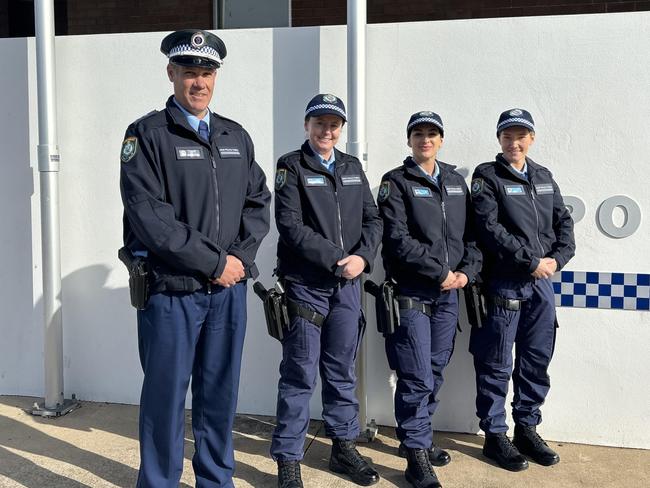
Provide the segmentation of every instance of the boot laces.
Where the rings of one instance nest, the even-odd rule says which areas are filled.
[[[432,466],[430,462],[427,450],[423,449],[418,449],[414,451],[414,457],[418,468],[424,476],[434,476],[435,474]]]
[[[297,481],[301,479],[300,474],[300,466],[298,462],[283,462],[279,464],[280,476],[284,481]]]
[[[500,449],[504,454],[505,456],[509,457],[513,455],[517,450],[516,448],[510,440],[506,435],[498,435],[496,440],[498,445]]]
[[[536,449],[539,449],[547,446],[546,442],[542,439],[540,435],[534,430],[527,430],[527,436],[530,441]]]

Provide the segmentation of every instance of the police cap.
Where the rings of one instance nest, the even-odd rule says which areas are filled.
[[[223,64],[223,60],[226,56],[227,52],[224,42],[217,36],[209,32],[197,29],[186,29],[173,32],[165,37],[161,44],[161,52],[169,58],[170,62],[178,65],[192,67],[198,67],[208,69],[217,69]]]
[[[425,124],[432,124],[438,128],[440,132],[440,135],[444,137],[444,128],[443,123],[441,117],[437,114],[431,111],[421,111],[411,115],[407,125],[407,138],[410,137],[410,133],[416,125]]]
[[[500,132],[509,127],[516,126],[521,126],[533,132],[535,131],[534,125],[534,121],[531,114],[523,109],[515,108],[504,111],[500,116],[497,125],[497,137],[499,136]]]
[[[338,116],[342,118],[344,122],[347,121],[345,106],[342,100],[331,94],[318,94],[310,100],[306,108],[305,115],[305,119],[312,117],[316,117],[329,114]]]

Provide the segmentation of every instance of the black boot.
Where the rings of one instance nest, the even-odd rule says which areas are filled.
[[[559,455],[549,447],[545,441],[537,434],[535,426],[531,426],[515,425],[513,443],[519,450],[523,454],[530,457],[539,464],[545,466],[550,466],[559,463],[560,459]]]
[[[448,452],[432,444],[432,445],[428,450],[429,459],[432,465],[437,467],[441,467],[446,465],[450,463],[451,458]],[[398,455],[403,458],[407,458],[407,447],[400,443],[398,450]]]
[[[415,488],[441,488],[442,486],[436,476],[430,461],[428,449],[406,448],[407,459],[408,463],[405,473],[406,480]]]
[[[329,469],[334,472],[348,475],[354,483],[364,486],[373,485],[379,481],[379,475],[372,465],[364,459],[356,449],[356,444],[354,440],[333,439],[333,443],[329,465]]]
[[[497,462],[503,468],[510,471],[521,471],[528,468],[528,462],[512,443],[505,433],[498,433],[496,434],[486,434],[483,450],[483,454],[487,457]]]
[[[300,462],[295,460],[285,461],[281,460],[277,462],[278,468],[278,488],[303,488],[303,484],[301,479]]]

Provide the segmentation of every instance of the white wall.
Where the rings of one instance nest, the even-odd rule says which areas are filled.
[[[531,157],[551,167],[565,194],[582,197],[588,212],[576,228],[578,253],[567,269],[586,271],[650,272],[647,214],[650,206],[644,167],[647,163],[650,72],[650,13],[635,13],[372,25],[368,26],[368,105],[369,179],[375,190],[384,172],[400,163],[407,152],[404,127],[410,113],[425,109],[436,110],[444,119],[447,137],[439,159],[456,164],[468,174],[477,163],[491,159],[498,150],[493,130],[500,111],[517,105],[530,109],[537,121],[537,141]],[[66,397],[73,393],[85,400],[138,403],[141,378],[136,341],[135,312],[128,304],[127,275],[115,256],[121,240],[121,206],[118,187],[120,146],[126,125],[152,109],[161,107],[172,90],[164,74],[165,61],[158,49],[162,33],[62,37],[57,40],[57,56],[63,268],[64,365]],[[0,54],[13,69],[0,72],[3,113],[0,117],[0,145],[3,149],[0,216],[5,227],[0,236],[0,394],[42,395],[42,328],[38,175],[32,175],[30,166],[36,166],[35,56],[33,39],[2,39]],[[552,370],[552,384],[541,431],[550,439],[632,447],[650,448],[650,390],[646,387],[649,372],[650,313],[562,308],[558,310],[561,326]],[[332,92],[346,98],[346,30],[340,27],[234,30],[221,32],[229,53],[218,79],[213,109],[244,124],[254,138],[258,160],[271,180],[276,157],[303,142],[302,120],[305,103],[316,92]],[[274,414],[280,347],[266,335],[260,302],[251,292],[239,411],[264,414]],[[468,326],[459,335],[434,423],[441,430],[476,432],[473,371],[467,350]],[[618,193],[636,199],[645,215],[639,230],[633,236],[617,241],[604,236],[595,226],[594,213],[601,201]],[[384,424],[392,424],[392,376],[386,365],[382,340],[369,325],[369,416]],[[264,284],[271,284],[277,234],[274,229],[260,248],[258,261]],[[319,397],[312,400],[312,415],[320,415]]]

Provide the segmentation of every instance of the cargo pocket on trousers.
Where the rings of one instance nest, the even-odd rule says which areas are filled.
[[[512,341],[509,340],[509,335],[516,333],[513,322],[517,312],[508,310],[502,307],[492,306],[489,311],[488,316],[481,328],[472,328],[470,343],[470,351],[476,359],[483,361],[481,362],[497,365],[504,365],[506,359],[511,352],[507,349],[512,346]]]
[[[401,325],[397,328],[395,333],[387,337],[387,350],[391,349],[393,364],[393,369],[401,371],[408,374],[418,373],[430,367],[430,361],[423,356],[417,334],[416,329],[412,324],[412,318],[407,315],[420,313],[409,309],[406,313],[402,312],[401,317]]]

